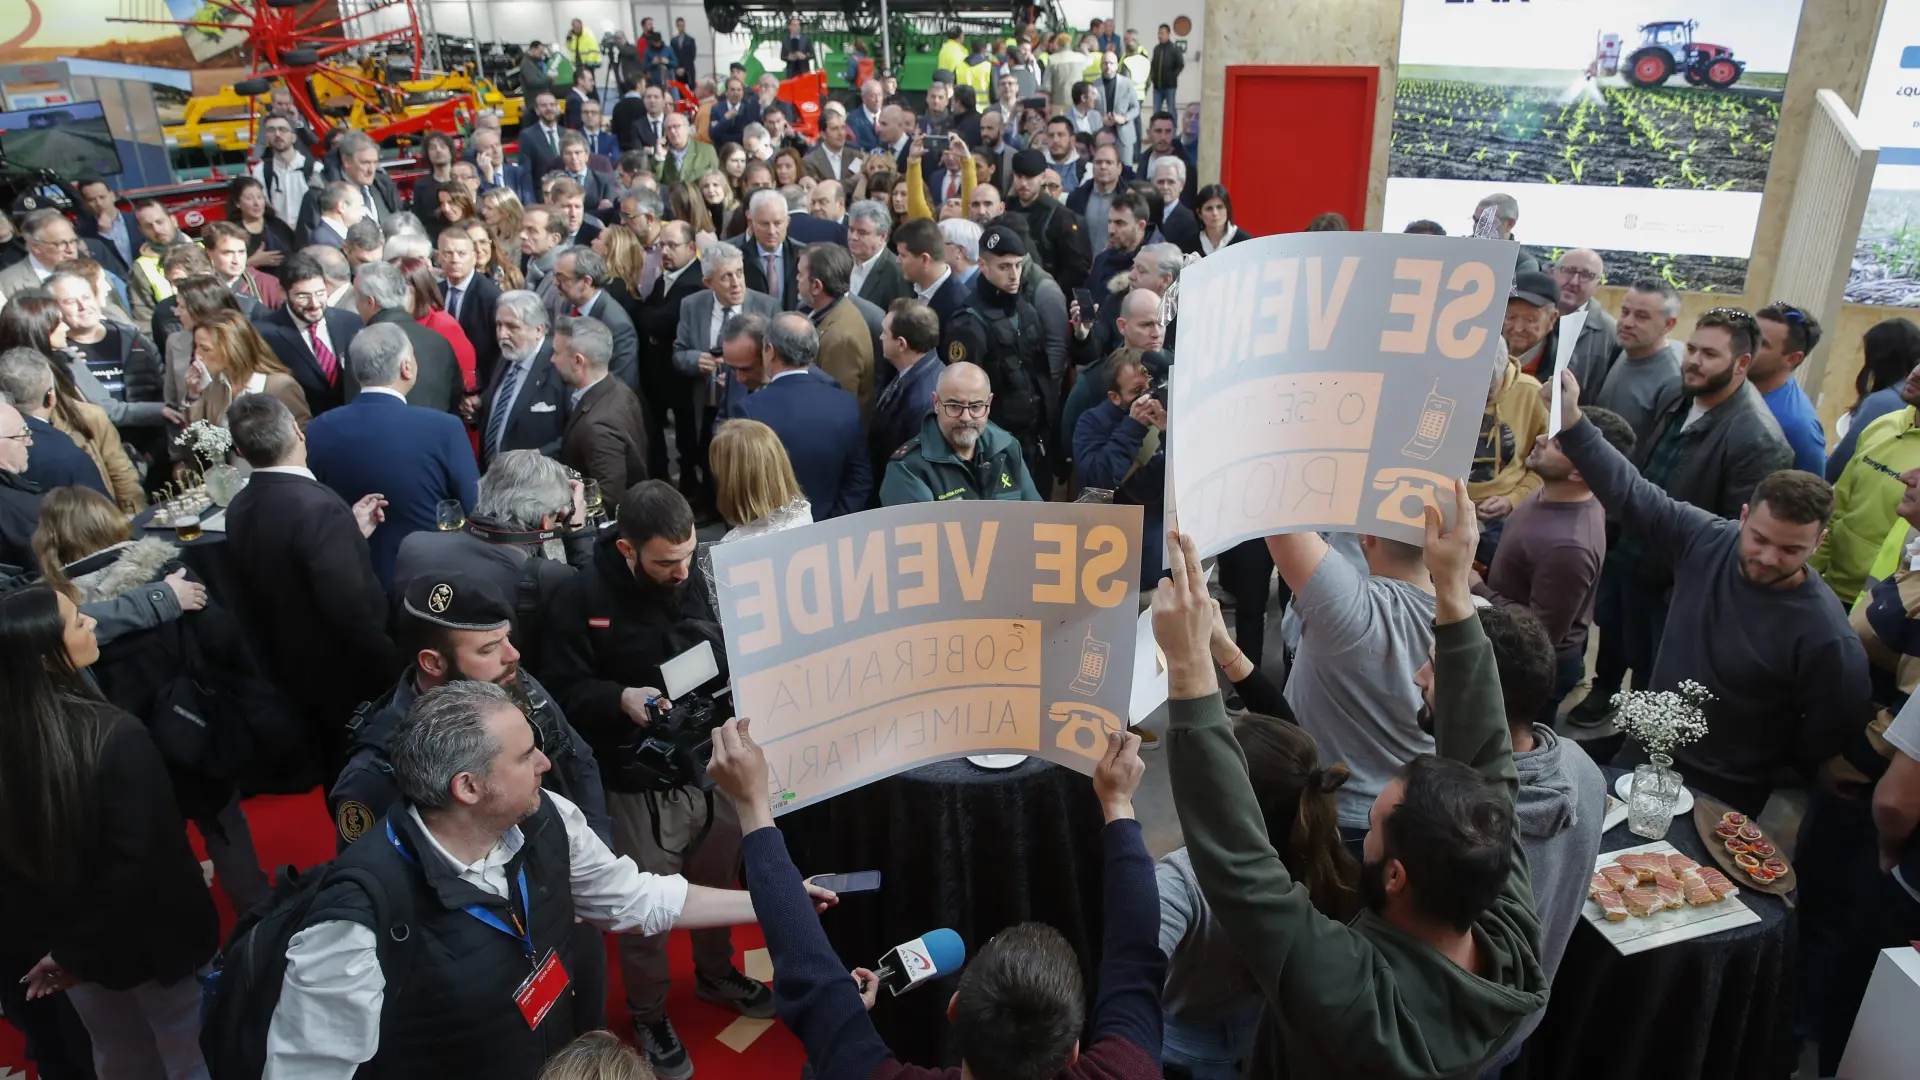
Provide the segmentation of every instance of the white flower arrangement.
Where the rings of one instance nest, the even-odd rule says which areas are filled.
[[[224,462],[233,445],[231,433],[226,429],[204,419],[195,421],[176,438],[176,444],[186,447],[199,460],[210,465]]]
[[[1677,748],[1695,742],[1707,733],[1708,728],[1703,709],[1714,697],[1704,686],[1691,680],[1681,682],[1677,691],[1621,691],[1610,700],[1614,710],[1613,721],[1618,730],[1639,740],[1649,754],[1669,758]]]

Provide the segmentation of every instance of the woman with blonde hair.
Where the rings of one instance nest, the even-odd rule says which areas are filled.
[[[466,229],[475,246],[476,256],[476,271],[490,278],[503,292],[521,289],[524,278],[511,259],[505,257],[506,251],[496,238],[492,227],[476,219],[466,223]]]
[[[724,423],[715,433],[708,454],[716,488],[716,507],[730,529],[721,542],[801,527],[812,523],[811,507],[797,481],[787,453],[775,432],[763,422],[738,418]]]
[[[495,187],[482,193],[478,202],[479,217],[492,231],[502,261],[517,263],[519,256],[519,242],[524,216],[524,208],[518,197],[507,187]]]
[[[669,217],[689,223],[696,235],[703,232],[716,234],[717,222],[711,213],[704,186],[691,186],[679,180],[666,187],[665,194]],[[718,175],[710,172],[707,176]]]
[[[579,1037],[552,1056],[541,1071],[538,1080],[654,1080],[655,1074],[642,1056],[610,1032],[596,1029]]]
[[[601,253],[611,277],[605,284],[606,291],[630,316],[641,294],[640,283],[644,274],[647,253],[644,242],[635,230],[625,225],[613,225],[604,229],[594,240],[594,247]]]
[[[187,390],[194,397],[188,409],[188,423],[205,420],[224,428],[228,406],[241,395],[267,392],[285,403],[303,431],[312,414],[302,389],[243,314],[236,311],[218,311],[205,321],[197,322],[193,334],[195,363],[187,375]]]
[[[711,223],[723,222],[741,203],[735,187],[724,173],[717,171],[710,171],[695,179],[696,191]]]

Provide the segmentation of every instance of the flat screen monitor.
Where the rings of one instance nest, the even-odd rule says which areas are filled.
[[[122,166],[116,144],[101,105],[97,102],[77,102],[35,109],[0,112],[0,154],[8,165],[17,169],[44,169],[69,177],[119,175]]]

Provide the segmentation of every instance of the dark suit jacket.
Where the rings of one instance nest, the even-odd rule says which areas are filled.
[[[489,381],[499,357],[495,319],[501,290],[491,278],[481,273],[474,273],[465,286],[457,321],[474,350],[477,384],[484,387]],[[443,281],[442,286],[443,296],[449,290]]]
[[[579,246],[590,247],[594,240],[605,228],[603,223],[591,213],[584,213],[579,227],[574,234],[568,246]]]
[[[416,383],[406,397],[409,404],[457,414],[464,389],[464,378],[451,345],[445,337],[422,326],[403,310],[391,309],[377,313],[368,324],[390,323],[399,326],[412,346],[418,371]],[[343,380],[347,385],[345,397],[350,404],[359,391],[349,375]]]
[[[412,406],[389,394],[363,391],[351,405],[332,411],[310,423],[306,433],[310,470],[349,505],[370,493],[383,494],[388,501],[384,519],[368,540],[372,567],[384,590],[392,590],[394,561],[401,541],[413,532],[437,529],[436,505],[443,499],[458,499],[469,512],[477,496],[478,471],[464,425],[457,417],[430,409]]]
[[[512,162],[505,162],[501,167],[498,177],[482,177],[482,191],[495,187],[504,187],[511,191],[522,201],[523,205],[531,205],[535,200],[537,185],[531,172],[524,165]]]
[[[971,285],[961,283],[959,275],[952,272],[931,297],[928,302],[939,317],[943,335],[953,317],[967,304],[972,292]]]
[[[624,140],[622,145],[630,149],[649,150],[660,143],[664,135],[664,125],[665,113],[657,120],[648,116],[643,106],[633,117],[626,131],[616,130],[616,135]]]
[[[84,240],[98,240],[99,244],[88,244],[84,245],[105,268],[125,280],[132,269],[111,242],[105,240],[100,231],[98,221],[88,213],[81,213],[75,225],[76,234]],[[131,211],[121,209],[120,214],[135,257],[137,257],[144,239],[138,227],[137,220]]]
[[[370,188],[374,197],[366,209],[374,221],[380,222],[388,215],[409,207],[401,198],[395,183],[383,168],[377,171]],[[320,223],[319,199],[322,188],[310,188],[303,200],[298,220],[294,229],[296,236],[311,229]],[[342,178],[330,175],[329,180]]]
[[[583,185],[585,193],[584,204],[586,215],[596,220],[603,226],[619,223],[618,201],[621,193],[617,179],[610,173],[588,168]],[[599,208],[602,201],[608,201],[611,205],[604,209]],[[583,218],[583,232],[586,223]]]
[[[569,90],[564,97],[561,123],[563,127],[578,130],[581,124],[581,108],[587,99],[577,87]]]
[[[749,231],[731,242],[744,253],[744,272],[748,290],[772,296],[773,291],[769,289],[758,243]],[[779,298],[781,311],[792,311],[800,307],[796,279],[797,262],[802,246],[790,234],[783,244],[780,270],[785,281]]]
[[[45,491],[61,486],[82,486],[90,488],[111,499],[113,494],[107,487],[99,465],[67,435],[45,420],[22,414],[33,441],[29,454],[28,468],[20,476]]]
[[[585,392],[566,420],[559,460],[588,478],[599,481],[606,500],[617,501],[631,486],[647,479],[647,438],[641,401],[631,389],[610,375]]]
[[[549,145],[537,116],[529,117],[520,129],[518,136],[519,161],[530,173],[530,185],[538,192],[540,178],[550,171],[558,170],[560,159],[557,145]],[[555,139],[567,129],[563,118],[556,130]]]
[[[914,295],[912,286],[905,278],[893,250],[889,248],[882,252],[856,295],[885,311],[894,300]]]
[[[627,313],[608,291],[602,290],[581,314],[594,318],[606,325],[613,338],[613,351],[608,373],[630,389],[638,393],[638,333]],[[570,304],[566,310],[570,313],[574,310]]]
[[[812,505],[816,521],[865,510],[872,476],[858,402],[852,394],[833,385],[825,375],[806,372],[778,377],[740,402],[730,415],[761,421],[773,429],[787,450],[797,479]]]
[[[742,129],[748,124],[760,121],[762,114],[757,95],[748,92],[737,107],[731,107],[724,97],[717,100],[711,109],[709,121],[709,139],[717,149],[729,142],[740,142]]]
[[[359,702],[373,699],[390,686],[400,665],[394,644],[387,634],[388,601],[372,568],[367,541],[361,536],[348,504],[327,486],[295,474],[256,471],[227,510],[228,559],[239,594],[236,605],[250,628],[257,656],[276,683],[318,725],[340,725]]]
[[[847,240],[847,228],[845,224],[827,221],[805,213],[791,215],[789,222],[789,238],[802,246],[814,243],[831,243],[845,247]]]
[[[850,143],[862,151],[870,151],[880,146],[880,140],[873,122],[868,119],[863,104],[855,102],[848,112],[848,123]]]
[[[320,369],[305,331],[284,305],[264,315],[255,322],[256,329],[301,386],[311,411],[315,417],[344,403],[346,388],[351,378],[347,371],[349,346],[364,323],[352,310],[327,307],[324,318],[328,336],[338,364],[335,381],[329,385]]]
[[[565,428],[569,390],[551,363],[552,350],[549,338],[529,362],[531,366],[520,387],[499,446],[499,452],[517,449],[535,449],[550,457],[558,457]],[[509,364],[503,359],[484,391],[476,425],[482,436],[482,453],[486,452],[485,437]]]
[[[323,220],[318,220],[305,233],[307,246],[326,246],[339,249],[344,247],[345,236],[337,231],[331,224]]]
[[[1185,253],[1196,253],[1201,250],[1200,241],[1201,229],[1194,212],[1184,205],[1176,204],[1166,216],[1160,227],[1161,234],[1165,241],[1177,245]]]
[[[936,350],[925,355],[905,372],[896,374],[879,396],[869,430],[869,457],[873,476],[883,476],[890,456],[904,443],[920,434],[924,420],[934,409],[933,397],[939,377],[945,366]],[[892,369],[891,362],[881,360],[879,365]]]

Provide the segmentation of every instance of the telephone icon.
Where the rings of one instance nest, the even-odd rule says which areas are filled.
[[[1103,683],[1111,648],[1110,643],[1093,638],[1089,627],[1083,645],[1083,650],[1076,676],[1069,685],[1074,692],[1090,697],[1096,695]]]
[[[1048,712],[1048,721],[1063,725],[1055,731],[1054,744],[1058,749],[1098,761],[1106,751],[1108,732],[1124,731],[1127,727],[1115,715],[1100,707],[1087,703],[1067,701],[1051,703]]]
[[[1377,506],[1375,516],[1378,520],[1418,528],[1424,527],[1424,508],[1429,505],[1444,512],[1439,496],[1442,491],[1451,491],[1453,481],[1445,476],[1424,470],[1407,468],[1386,468],[1375,474],[1372,485],[1375,489],[1388,492]]]
[[[1402,451],[1404,456],[1419,460],[1431,460],[1440,449],[1457,402],[1439,394],[1436,380],[1425,401],[1413,435]]]

